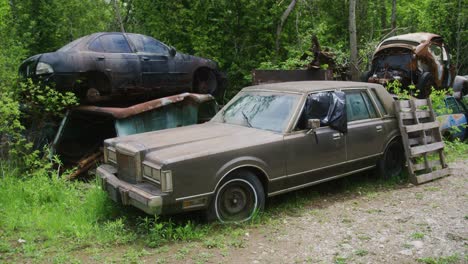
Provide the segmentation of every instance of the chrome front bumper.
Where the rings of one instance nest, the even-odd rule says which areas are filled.
[[[116,177],[117,169],[111,165],[105,164],[98,167],[96,173],[101,182],[102,189],[108,193],[111,199],[118,203],[125,205],[131,205],[138,208],[151,215],[157,215],[161,214],[162,204],[163,206],[163,198],[159,195],[154,195],[138,188],[131,184],[121,180]]]

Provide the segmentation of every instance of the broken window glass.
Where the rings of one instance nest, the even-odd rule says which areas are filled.
[[[339,131],[343,133],[347,133],[347,119],[345,103],[346,98],[345,93],[341,92],[322,92],[318,93],[315,93],[308,96],[300,122],[300,126],[304,127],[308,119],[320,119],[320,126],[328,126]]]

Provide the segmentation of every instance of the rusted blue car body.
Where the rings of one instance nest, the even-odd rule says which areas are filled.
[[[105,139],[110,138],[189,125],[206,122],[218,112],[218,106],[213,96],[206,94],[184,93],[157,99],[123,108],[115,107],[87,106],[80,106],[68,111],[59,128],[52,146],[52,150],[59,155],[67,167],[79,167],[70,177],[73,178],[85,172],[94,166],[94,164],[102,158],[102,144]]]
[[[467,126],[468,122],[468,108],[466,104],[462,100],[458,100],[451,96],[445,97],[446,114],[440,114],[437,118],[440,124],[440,129],[443,136],[447,138],[452,140],[457,138],[463,141],[468,138],[468,130]]]

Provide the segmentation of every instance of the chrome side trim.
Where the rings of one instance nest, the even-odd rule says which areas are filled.
[[[283,176],[278,177],[271,180],[272,182],[275,181],[290,177],[292,177],[316,171],[333,167],[342,165],[353,162],[378,156],[383,155],[383,152],[376,154],[360,158],[352,160],[346,161],[340,163],[327,166],[310,170],[297,173]]]
[[[268,194],[268,198],[269,197],[277,195],[291,191],[299,189],[318,184],[324,182],[329,181],[346,176],[352,174],[366,170],[376,167],[376,165],[372,165],[367,167],[356,170],[342,174],[312,182],[292,187],[274,192]]]
[[[209,193],[205,193],[189,196],[176,198],[175,200],[177,201],[181,201],[190,199],[206,196],[211,195],[215,192],[207,192]]]

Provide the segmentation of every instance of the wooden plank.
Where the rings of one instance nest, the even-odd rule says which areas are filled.
[[[416,116],[419,118],[427,118],[431,117],[430,111],[426,110],[420,110],[416,111]],[[402,112],[398,113],[401,119],[413,119],[414,117],[412,112]]]
[[[435,128],[437,128],[440,126],[438,122],[437,121],[433,121],[435,122],[417,124],[413,125],[409,125],[405,126],[406,133],[416,132],[418,131],[427,130]]]
[[[404,131],[403,118],[402,120],[398,114],[397,118],[404,148],[406,160],[408,165],[407,170],[410,176],[411,177],[415,176],[414,175],[413,165],[410,159],[409,143],[408,134]],[[395,111],[398,113],[401,112],[401,107],[399,101],[395,101],[394,104]]]
[[[444,143],[442,142],[435,142],[437,143],[427,144],[429,145],[424,145],[413,147],[410,148],[411,156],[412,157],[419,155],[424,153],[431,152],[444,148]]]
[[[423,139],[422,137],[418,137],[416,138],[409,138],[409,142],[410,146],[418,145],[422,145],[424,144]],[[426,143],[429,144],[435,142],[435,141],[434,137],[430,136],[426,136]]]
[[[429,162],[428,160],[429,165],[427,168],[425,163],[420,163],[416,164],[415,163],[413,167],[415,171],[418,171],[426,169],[432,169],[438,166],[441,167],[442,167],[440,160],[430,160]]]
[[[445,168],[443,169],[431,172],[426,174],[418,175],[414,177],[411,178],[412,183],[416,185],[417,185],[431,181],[437,179],[447,176],[451,174],[451,172],[449,168]]]

